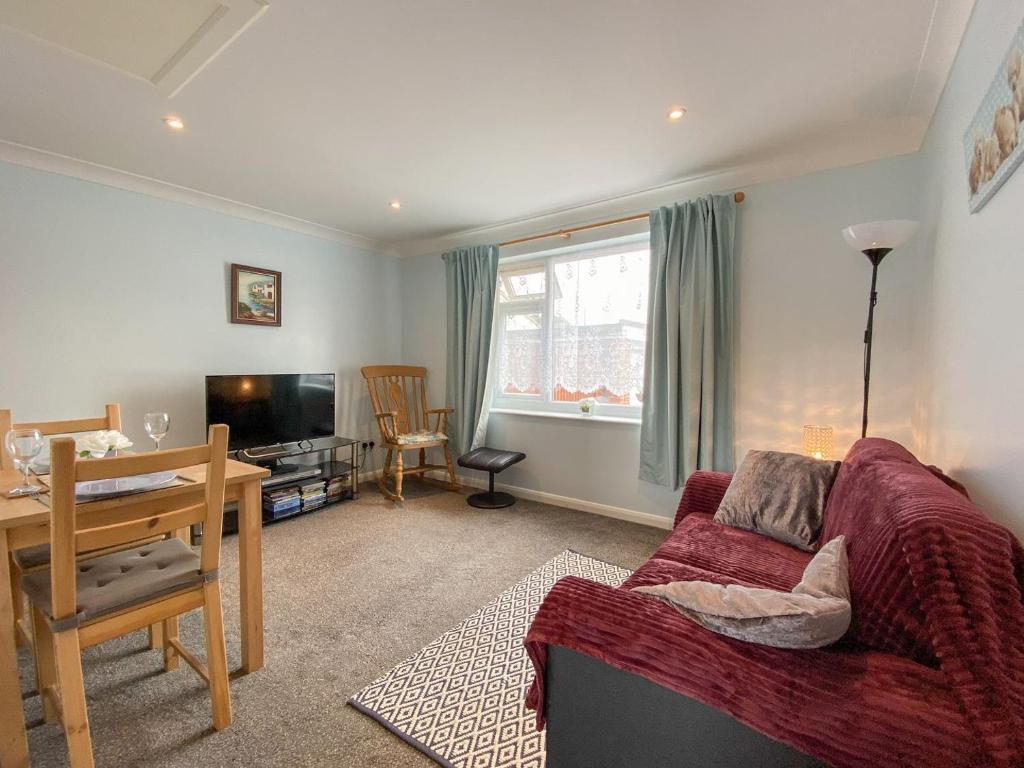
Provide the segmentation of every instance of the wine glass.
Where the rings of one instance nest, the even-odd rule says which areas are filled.
[[[156,450],[160,449],[160,441],[168,432],[170,423],[169,414],[162,412],[149,412],[144,415],[144,427],[146,432],[154,441],[156,445]]]
[[[23,485],[10,491],[9,496],[31,495],[38,494],[41,488],[30,481],[30,463],[39,454],[43,447],[43,437],[38,429],[13,429],[6,432],[5,439],[6,448],[23,474]]]

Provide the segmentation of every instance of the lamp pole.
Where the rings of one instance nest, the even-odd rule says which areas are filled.
[[[862,425],[862,437],[866,437],[867,430],[872,349],[873,331],[873,314],[877,299],[877,280],[878,268],[882,260],[891,250],[890,248],[873,248],[862,251],[872,263],[872,272],[868,316],[866,328],[864,335],[864,356],[863,373],[864,383]]]
[[[867,433],[873,336],[873,316],[878,297],[877,290],[878,267],[885,256],[895,248],[900,246],[912,237],[917,228],[917,222],[910,220],[892,220],[868,222],[848,226],[842,230],[842,236],[850,246],[864,254],[872,264],[872,271],[868,315],[864,338],[862,438],[866,437]]]

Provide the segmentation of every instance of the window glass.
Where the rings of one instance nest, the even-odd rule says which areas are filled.
[[[543,379],[541,362],[542,358],[543,330],[541,313],[525,311],[504,314],[501,328],[499,374],[501,392],[506,395],[517,396],[539,396],[542,391]]]
[[[499,268],[495,407],[578,413],[578,401],[590,397],[598,402],[600,414],[638,418],[643,396],[643,376],[649,270],[649,252],[646,237],[599,242],[580,248],[562,249],[530,257],[530,263],[514,262]]]
[[[601,403],[639,406],[642,402],[644,350],[646,331],[648,253],[645,249],[602,256],[583,257],[553,264],[553,281],[560,287],[559,298],[553,302],[551,398],[556,401],[575,401],[590,397]]]

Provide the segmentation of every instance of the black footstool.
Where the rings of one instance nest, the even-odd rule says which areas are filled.
[[[473,450],[459,457],[458,464],[463,467],[489,472],[489,491],[469,495],[467,500],[470,505],[477,508],[494,509],[512,506],[515,502],[515,497],[505,492],[498,492],[494,490],[494,475],[526,458],[525,453],[482,447]]]

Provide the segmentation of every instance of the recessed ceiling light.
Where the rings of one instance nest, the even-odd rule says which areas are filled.
[[[185,125],[183,120],[179,116],[173,115],[168,115],[163,117],[163,121],[166,125],[169,128],[176,131],[180,131],[184,129]]]
[[[389,204],[390,208],[391,208],[395,210],[400,210],[401,206],[401,204],[399,200],[392,200]]]
[[[678,105],[669,108],[667,112],[667,119],[671,122],[677,122],[683,119],[687,113],[686,108]]]

